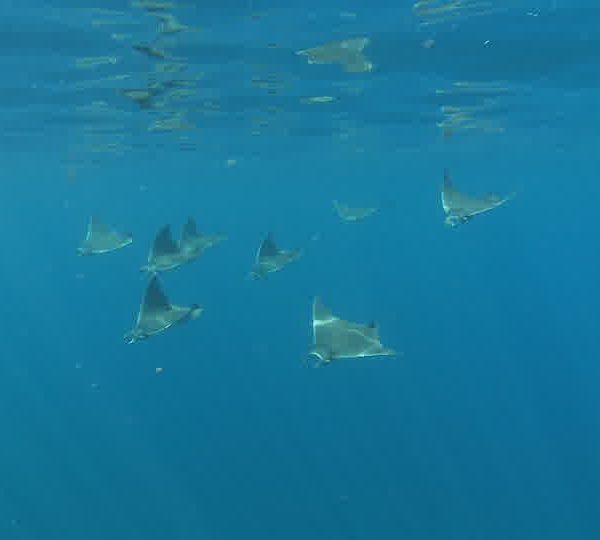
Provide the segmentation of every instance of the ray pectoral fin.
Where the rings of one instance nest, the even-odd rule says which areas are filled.
[[[107,234],[109,231],[108,227],[103,223],[95,216],[91,216],[89,221],[88,228],[88,234]]]
[[[157,275],[153,275],[148,285],[144,299],[143,307],[147,310],[166,310],[170,308],[170,303],[163,291],[159,281]]]
[[[502,198],[500,204],[503,204],[511,201],[516,198],[517,194],[516,192],[512,192]]]
[[[170,254],[177,253],[179,250],[173,239],[171,230],[170,225],[165,225],[159,232],[155,238],[153,246],[153,255]]]
[[[364,335],[376,341],[380,341],[379,333],[379,329],[378,325],[375,321],[371,321],[368,325],[367,324],[364,331]]]
[[[182,240],[186,241],[194,238],[198,236],[197,226],[195,220],[190,216],[184,225],[182,235]]]
[[[316,327],[323,323],[323,321],[328,321],[334,319],[333,313],[323,304],[320,297],[315,297],[313,301],[313,325]]]
[[[272,233],[268,233],[267,235],[261,244],[258,254],[258,258],[270,257],[274,257],[278,255],[280,251],[275,241]]]

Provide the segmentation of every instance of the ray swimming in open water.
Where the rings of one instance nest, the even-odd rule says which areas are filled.
[[[184,226],[179,243],[174,241],[170,225],[165,225],[156,236],[148,256],[147,264],[140,269],[150,273],[162,272],[174,269],[199,258],[206,249],[224,240],[227,236],[219,234],[210,235],[198,233],[195,220],[190,217]]]
[[[183,230],[179,245],[180,251],[191,260],[192,260],[198,257],[207,249],[223,241],[227,238],[226,235],[220,234],[203,234],[198,232],[195,220],[191,217],[189,217],[183,228]]]
[[[249,276],[253,279],[259,279],[265,277],[267,274],[278,271],[301,256],[302,250],[298,249],[286,250],[279,248],[275,242],[270,232],[262,242],[256,254],[254,266]]]
[[[489,211],[502,205],[515,197],[515,192],[505,197],[492,193],[479,197],[475,197],[459,192],[454,186],[448,170],[445,170],[441,198],[443,209],[445,213],[445,224],[454,227],[464,224],[475,216]]]
[[[134,328],[123,337],[127,343],[133,343],[147,338],[160,333],[180,323],[199,317],[203,309],[195,303],[190,306],[180,306],[172,304],[164,293],[160,284],[158,276],[154,275],[150,279],[143,298]]]
[[[316,357],[319,365],[326,364],[337,359],[396,355],[395,351],[382,345],[377,325],[373,322],[365,325],[344,320],[334,315],[322,302],[318,296],[313,301],[312,317],[313,339],[313,347],[310,354]]]
[[[158,233],[149,252],[147,264],[140,269],[150,273],[162,272],[176,268],[188,261],[188,258],[183,255],[178,245],[173,239],[170,225],[165,225]]]
[[[78,255],[94,255],[107,253],[118,250],[129,245],[133,242],[133,238],[131,234],[127,233],[121,233],[101,222],[93,216],[89,220],[86,236],[81,245],[77,250]]]
[[[372,215],[377,211],[377,207],[350,207],[334,199],[333,204],[337,214],[340,219],[345,222],[355,222],[360,221]]]

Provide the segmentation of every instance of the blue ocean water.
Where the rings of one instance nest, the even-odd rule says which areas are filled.
[[[169,37],[166,47],[187,69],[176,77],[192,82],[193,94],[143,110],[118,91],[148,85],[156,63],[130,47],[156,38],[156,16],[128,2],[31,2],[5,2],[1,21],[2,171],[0,218],[4,232],[0,356],[0,540],[298,539],[359,540],[598,539],[600,447],[597,346],[599,302],[596,203],[600,194],[595,169],[598,119],[598,8],[559,0],[530,2],[440,2],[365,3],[187,2],[168,9],[184,24],[201,29]],[[126,345],[122,336],[133,326],[147,279],[139,271],[158,228],[169,222],[177,234],[190,214],[202,231],[227,233],[228,239],[192,263],[160,277],[173,303],[202,305],[202,317],[142,342]],[[342,360],[317,370],[311,365],[311,303],[318,294],[339,316],[356,322],[378,321],[384,343],[400,352],[394,357]],[[508,204],[455,229],[446,228],[439,195],[445,167],[465,192],[517,192]],[[353,74],[339,65],[310,64],[295,51],[365,35],[373,70]],[[75,255],[92,213],[134,236],[134,244],[116,253],[84,258]],[[270,231],[284,248],[303,247],[301,259],[262,281],[247,280],[259,242]],[[378,206],[379,212],[359,223],[342,224],[332,208],[334,198],[358,206]],[[147,129],[168,110],[185,113],[190,129],[160,132]],[[115,62],[79,68],[77,59],[106,56]],[[445,134],[440,126],[449,107],[459,116]],[[424,7],[438,7],[437,15],[420,16]],[[335,98],[327,103],[305,101],[321,95]]]

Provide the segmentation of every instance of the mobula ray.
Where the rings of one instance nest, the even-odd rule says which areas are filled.
[[[189,306],[180,306],[171,303],[163,291],[157,275],[153,275],[150,280],[146,289],[139,311],[134,328],[123,337],[127,343],[133,343],[150,337],[163,332],[168,329],[185,321],[198,318],[204,309],[196,304]]]
[[[255,259],[255,263],[250,275],[253,279],[264,278],[267,274],[278,271],[301,256],[302,250],[298,249],[286,250],[279,248],[275,242],[270,232],[262,242],[257,252]]]
[[[388,356],[397,354],[394,350],[384,346],[381,342],[377,323],[363,324],[347,321],[334,315],[331,310],[324,306],[320,298],[316,297],[313,302],[312,318],[313,338],[313,347],[310,354],[315,356],[320,364],[325,364],[337,359],[379,356]]]
[[[475,216],[492,210],[504,204],[515,197],[515,193],[503,197],[495,193],[491,193],[480,197],[475,197],[459,192],[454,186],[448,170],[444,170],[444,181],[441,196],[442,205],[445,213],[445,224],[454,227],[464,224]]]
[[[77,251],[79,255],[92,255],[108,253],[130,245],[133,241],[132,235],[127,233],[121,233],[101,222],[93,216],[89,219],[86,237]]]

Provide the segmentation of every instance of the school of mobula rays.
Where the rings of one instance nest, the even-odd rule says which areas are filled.
[[[209,248],[225,240],[227,236],[220,234],[203,234],[198,231],[195,220],[190,217],[184,225],[179,241],[174,241],[170,225],[165,225],[159,230],[149,251],[147,262],[140,269],[150,275],[134,326],[123,338],[128,344],[149,338],[186,321],[198,318],[204,310],[197,304],[186,306],[173,304],[164,292],[158,274],[172,270],[196,260]],[[308,354],[315,358],[317,367],[339,359],[395,355],[396,351],[383,345],[380,338],[378,325],[374,322],[363,324],[339,318],[317,297],[313,300],[312,313],[313,344]],[[441,194],[442,207],[445,215],[444,223],[453,229],[466,223],[476,216],[493,210],[514,198],[515,194],[503,196],[493,193],[481,196],[468,195],[457,190],[447,170],[445,170]],[[104,254],[119,250],[133,243],[132,234],[120,232],[101,222],[95,217],[90,217],[86,235],[77,252],[81,257]],[[275,241],[273,235],[269,232],[260,244],[252,267],[247,277],[253,279],[264,279],[270,274],[281,270],[302,256],[302,249],[281,249]],[[333,205],[340,219],[346,222],[361,221],[378,211],[376,207],[352,208],[334,200]]]

